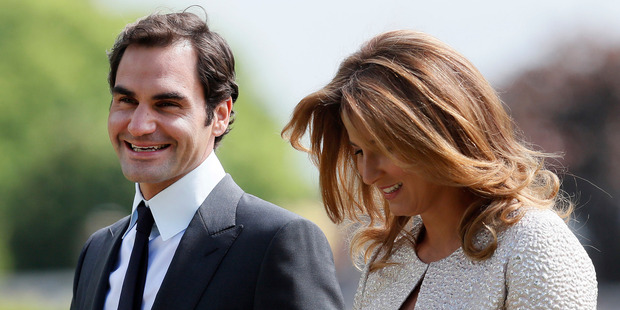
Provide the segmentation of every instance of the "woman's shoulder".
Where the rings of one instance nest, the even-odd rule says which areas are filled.
[[[509,292],[507,303],[518,308],[527,304],[552,305],[560,306],[564,309],[591,309],[596,303],[597,287],[596,276],[593,265],[587,253],[577,238],[564,221],[552,210],[526,209],[521,219],[501,233],[498,239],[498,248],[496,254],[506,257],[506,282]]]
[[[533,246],[537,247],[547,245],[551,246],[550,241],[562,241],[572,245],[582,247],[575,235],[570,229],[567,224],[554,210],[548,209],[539,209],[531,207],[522,210],[523,214],[519,221],[513,224],[499,234],[500,243],[510,243],[515,242],[525,246]]]
[[[498,250],[509,257],[522,259],[525,258],[536,260],[557,261],[580,259],[581,263],[591,265],[591,262],[581,243],[567,224],[554,210],[546,209],[527,208],[523,210],[523,215],[521,219],[500,233],[498,237]]]

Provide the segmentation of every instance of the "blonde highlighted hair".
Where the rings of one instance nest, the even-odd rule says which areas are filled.
[[[387,265],[396,237],[407,234],[405,228],[411,217],[392,216],[385,200],[373,188],[363,183],[357,170],[342,117],[343,113],[363,126],[379,149],[405,169],[415,170],[432,182],[465,189],[476,197],[475,202],[467,207],[459,227],[464,252],[473,259],[481,260],[490,257],[497,247],[497,232],[518,221],[523,207],[554,208],[566,218],[572,209],[571,203],[559,195],[560,181],[556,174],[545,167],[544,160],[552,155],[536,151],[517,137],[513,123],[493,88],[467,59],[437,39],[419,32],[400,30],[378,35],[363,45],[360,50],[344,60],[332,81],[320,90],[307,96],[296,106],[292,118],[281,133],[295,149],[308,152],[318,169],[321,194],[328,215],[336,224],[348,219],[364,223],[352,239],[352,254],[362,254],[366,261],[379,248],[384,254],[370,266],[374,269]],[[494,239],[481,249],[474,244],[474,237],[482,231],[487,231]],[[308,133],[310,141],[309,148],[304,147],[301,139]]]

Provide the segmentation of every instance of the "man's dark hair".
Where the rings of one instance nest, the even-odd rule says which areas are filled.
[[[115,86],[116,76],[121,59],[127,47],[133,44],[149,47],[165,47],[181,41],[189,41],[197,54],[197,70],[206,101],[207,120],[206,125],[210,125],[213,120],[213,113],[216,106],[230,96],[235,103],[238,96],[238,87],[235,80],[234,59],[231,49],[223,38],[215,32],[209,30],[207,23],[196,15],[190,12],[159,14],[153,14],[126,26],[116,40],[112,49],[108,54],[110,69],[108,81],[111,90]],[[230,126],[234,120],[234,111],[231,111],[229,126],[223,135],[215,138],[215,147],[230,130]]]

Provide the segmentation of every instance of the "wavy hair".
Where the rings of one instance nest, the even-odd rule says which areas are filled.
[[[362,224],[353,237],[350,250],[354,258],[359,253],[366,263],[376,250],[382,250],[383,255],[372,263],[371,270],[385,266],[390,258],[395,239],[408,234],[406,227],[411,218],[391,214],[386,201],[376,189],[363,183],[355,167],[354,157],[342,119],[343,113],[355,120],[386,155],[403,169],[419,173],[433,183],[465,189],[475,196],[475,202],[467,206],[458,228],[463,250],[471,259],[482,260],[492,256],[497,246],[497,233],[520,219],[524,206],[556,210],[561,216],[568,217],[573,205],[560,194],[560,181],[557,175],[545,166],[545,159],[557,156],[536,151],[518,136],[513,123],[496,93],[479,71],[464,57],[437,39],[419,32],[400,30],[378,35],[363,45],[360,50],[344,60],[332,81],[320,90],[302,99],[296,107],[290,121],[283,129],[282,135],[296,149],[307,152],[319,170],[319,183],[324,205],[331,220],[337,224],[349,219]],[[480,248],[473,240],[483,231],[489,232],[492,240]],[[310,141],[308,149],[301,141],[307,133]]]

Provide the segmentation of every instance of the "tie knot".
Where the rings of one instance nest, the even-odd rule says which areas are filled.
[[[150,233],[152,226],[154,222],[153,216],[150,209],[146,207],[144,202],[142,201],[139,205],[137,209],[138,215],[137,225],[136,229],[138,232],[145,233]]]

